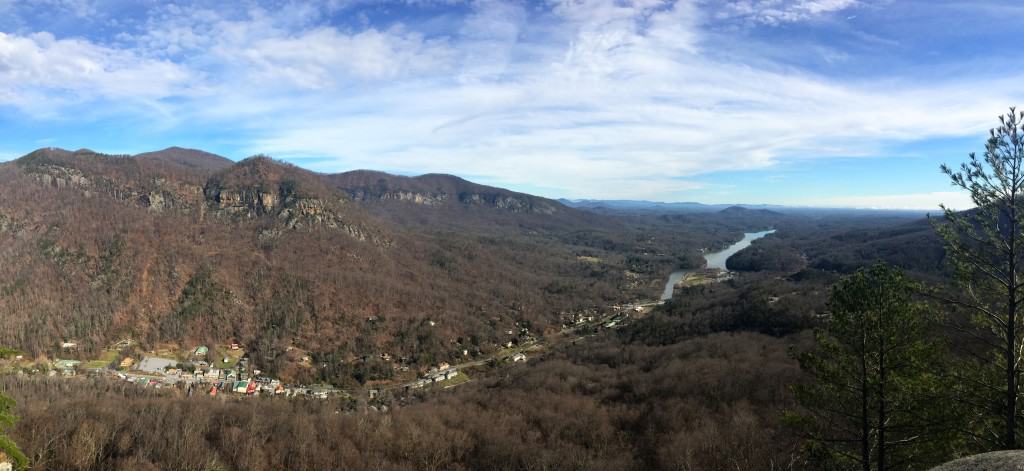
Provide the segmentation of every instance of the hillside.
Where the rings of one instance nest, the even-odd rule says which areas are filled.
[[[438,174],[430,174],[413,177],[398,176],[379,172],[361,170],[331,175],[327,178],[358,201],[400,201],[429,206],[458,206],[496,208],[515,213],[538,214],[554,214],[567,209],[558,202],[512,191],[476,184],[452,175]]]
[[[744,271],[771,271],[794,272],[803,267],[839,273],[850,273],[863,266],[880,260],[915,273],[933,275],[941,273],[946,269],[945,254],[941,241],[927,219],[891,216],[884,218],[864,218],[803,219],[795,218],[780,220],[777,233],[758,241],[728,259],[729,268]]]
[[[199,150],[176,147],[171,147],[163,150],[139,154],[133,157],[137,160],[160,162],[203,171],[216,171],[223,170],[231,166],[233,163],[230,159],[214,154]]]
[[[557,201],[504,189],[477,184],[452,175],[430,174],[413,177],[392,175],[380,172],[362,170],[324,176],[328,181],[372,213],[400,225],[425,227],[433,230],[505,232],[511,228],[519,232],[542,231],[563,231],[598,227],[603,228],[616,224],[616,220],[568,207]]]
[[[360,359],[386,352],[415,366],[489,351],[510,340],[505,332],[526,327],[538,334],[557,328],[568,312],[655,294],[664,274],[680,264],[680,257],[697,245],[684,236],[652,237],[647,228],[630,226],[614,218],[581,212],[542,198],[474,184],[451,176],[396,177],[366,172],[324,176],[262,156],[227,165],[222,156],[176,149],[134,156],[111,156],[83,150],[40,149],[0,168],[0,343],[51,356],[62,341],[75,340],[86,353],[128,336],[146,345],[216,343],[234,339],[247,345],[263,368],[288,378],[340,382],[369,378]],[[338,367],[319,371],[300,364],[298,350]],[[414,194],[440,203],[429,205],[401,195]]]

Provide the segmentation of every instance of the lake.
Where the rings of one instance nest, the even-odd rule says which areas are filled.
[[[745,233],[741,240],[720,251],[705,254],[706,268],[714,268],[727,270],[726,263],[727,259],[741,250],[751,245],[753,241],[766,236],[777,231],[773,229],[765,231]],[[687,274],[693,272],[693,268],[671,272],[660,299],[664,301],[671,299],[673,294],[675,285]]]

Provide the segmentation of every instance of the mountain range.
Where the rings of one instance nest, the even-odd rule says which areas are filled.
[[[507,332],[556,330],[566,313],[655,294],[663,274],[681,263],[676,253],[695,253],[699,244],[684,236],[651,237],[649,229],[621,219],[569,207],[557,201],[472,183],[450,175],[397,176],[371,171],[319,174],[260,155],[237,162],[203,151],[174,148],[127,157],[46,147],[0,166],[0,342],[38,354],[53,354],[60,343],[73,340],[88,352],[125,337],[139,340],[145,345],[214,343],[235,340],[250,346],[266,368],[290,379],[333,380],[351,376],[351,371],[316,372],[299,364],[303,353],[341,365],[370,354],[388,353],[424,364],[487,351],[509,341]]]

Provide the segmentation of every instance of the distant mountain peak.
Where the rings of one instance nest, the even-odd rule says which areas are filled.
[[[749,214],[772,215],[780,215],[783,213],[762,208],[750,208],[738,205],[734,205],[718,211],[723,214]]]
[[[326,176],[329,180],[355,200],[371,202],[399,201],[429,206],[462,207],[489,207],[516,213],[532,213],[551,214],[567,209],[557,201],[500,188],[492,187],[471,182],[455,175],[434,173],[412,177],[393,175],[376,171],[358,170]]]
[[[231,166],[234,162],[222,156],[199,150],[173,146],[159,151],[144,153],[135,155],[134,158],[140,160],[146,160],[174,164],[193,169],[198,169],[212,171],[217,171]]]

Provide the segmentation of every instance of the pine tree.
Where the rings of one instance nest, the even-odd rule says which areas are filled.
[[[829,303],[829,317],[824,327],[816,331],[817,349],[800,356],[801,365],[814,380],[794,388],[802,410],[789,416],[789,420],[804,430],[812,456],[828,468],[874,470],[910,469],[941,462],[950,456],[952,435],[946,422],[948,408],[942,406],[942,384],[937,373],[944,350],[940,336],[931,335],[937,317],[932,309],[913,298],[920,288],[900,271],[885,265],[875,265],[842,279],[832,290]]]
[[[972,386],[964,391],[974,397],[964,400],[976,409],[974,437],[988,447],[1017,448],[1020,444],[1018,438],[1020,382],[1023,340],[1020,310],[1024,293],[1024,184],[1024,115],[1011,108],[1009,114],[999,117],[1000,125],[991,131],[982,158],[972,153],[957,171],[943,164],[942,169],[950,178],[953,185],[968,192],[976,208],[965,213],[943,206],[944,221],[934,224],[945,245],[948,257],[955,268],[959,287],[958,293],[948,298],[949,302],[970,312],[974,327],[962,329],[989,350],[970,370]],[[997,368],[996,374],[983,374]]]
[[[11,461],[15,469],[20,470],[28,469],[29,460],[13,441],[5,434],[0,434],[0,451],[6,454]],[[12,413],[16,402],[5,394],[0,394],[0,429],[5,430],[13,426],[19,418]]]

